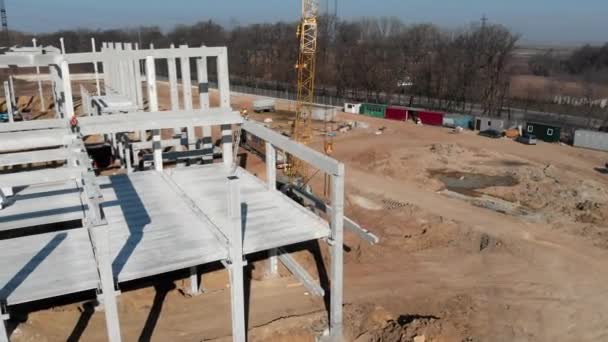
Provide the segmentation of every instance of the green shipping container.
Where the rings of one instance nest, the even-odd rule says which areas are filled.
[[[559,142],[561,135],[561,129],[560,127],[543,124],[530,122],[526,124],[524,132],[528,134],[535,135],[537,139],[542,140],[548,142]]]
[[[385,105],[380,104],[376,104],[364,103],[363,105],[362,103],[360,110],[360,114],[361,114],[374,117],[383,118],[385,117],[385,113],[387,106]]]

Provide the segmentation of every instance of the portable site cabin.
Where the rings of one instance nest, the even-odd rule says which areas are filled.
[[[360,110],[360,114],[362,114],[368,116],[380,118],[384,118],[387,107],[386,105],[380,104],[375,104],[365,103],[361,105]]]
[[[344,106],[344,112],[349,113],[355,114],[359,114],[360,112],[361,104],[355,103],[345,103]]]
[[[575,132],[573,145],[576,147],[586,148],[591,149],[603,151],[608,151],[608,133],[595,131],[585,130],[576,130]]]
[[[527,122],[525,128],[525,133],[532,135],[534,135],[539,139],[548,142],[559,142],[561,135],[561,127],[544,124],[539,123]]]
[[[504,131],[507,127],[506,126],[505,121],[497,118],[483,117],[475,117],[475,123],[474,130],[478,131],[495,130],[500,132]]]
[[[421,110],[423,111],[417,111],[415,115],[420,121],[421,123],[425,125],[442,126],[443,124],[444,113],[428,111]]]
[[[443,126],[452,128],[459,127],[467,129],[471,129],[473,124],[473,117],[468,115],[454,114],[446,114],[443,119]]]
[[[385,114],[385,118],[387,119],[399,121],[407,121],[409,117],[409,112],[407,108],[403,107],[391,106],[386,109]]]

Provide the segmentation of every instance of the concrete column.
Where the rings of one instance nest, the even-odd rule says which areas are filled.
[[[207,58],[208,57],[204,56],[197,60],[197,69],[198,89],[199,93],[200,109],[203,110],[209,109],[210,104],[209,103],[209,90],[208,77],[207,62]]]
[[[98,68],[98,61],[94,61],[93,64],[94,68],[94,72],[96,84],[97,97],[101,95],[100,84]],[[96,49],[95,38],[92,37],[91,40],[92,52],[95,53],[96,53]]]
[[[158,112],[158,102],[156,85],[155,70],[155,61],[153,56],[147,56],[146,59],[146,71],[148,91],[148,98],[150,110],[152,112]],[[154,157],[155,171],[162,171],[163,169],[162,152],[160,130],[153,130],[153,139]]]
[[[227,49],[222,47],[222,52],[218,55],[217,60],[218,87],[220,100],[220,108],[230,108],[230,96],[229,75],[228,66]]]
[[[135,85],[136,95],[137,107],[141,110],[143,110],[144,106],[143,94],[142,87],[142,80],[141,67],[140,60],[138,59],[133,60],[133,61],[135,76]],[[138,43],[135,43],[134,49],[139,51],[139,47]]]
[[[8,333],[5,326],[4,319],[5,318],[0,317],[0,342],[9,342]],[[1,311],[0,314],[1,316]]]
[[[239,183],[238,177],[228,177],[228,216],[230,220],[230,263],[229,270],[230,278],[232,326],[233,342],[242,342],[246,341],[245,311],[243,269],[244,265],[243,258],[242,242],[243,234],[242,229],[241,206]]]
[[[68,122],[74,115],[74,109],[72,91],[71,83],[70,79],[69,66],[68,62],[64,60],[61,63],[61,73],[63,84],[65,107],[65,118]]]
[[[232,130],[231,125],[221,125],[221,131],[222,153],[223,161],[226,166],[231,167],[233,163],[233,153]]]
[[[190,268],[190,292],[189,294],[193,296],[199,295],[201,291],[199,284],[198,277],[198,270],[196,266]]]
[[[267,186],[270,191],[276,191],[276,150],[272,144],[266,141],[265,146],[265,156],[266,166],[267,182]],[[277,256],[278,252],[276,248],[269,251],[269,266],[268,275],[271,277],[278,277],[278,258]]]
[[[207,57],[203,57],[197,60],[197,74],[200,108],[201,110],[205,110],[209,109],[208,76]],[[202,129],[203,133],[202,142],[202,147],[204,151],[203,160],[203,164],[213,163],[213,151],[212,132],[211,127],[205,125]]]
[[[192,111],[193,109],[192,93],[191,76],[190,57],[181,57],[180,62],[182,81],[182,89],[184,106],[184,110],[188,111]],[[195,131],[193,126],[187,127],[188,141],[189,146],[196,143]],[[188,49],[188,45],[180,45],[180,49]]]
[[[132,59],[129,57],[124,59],[126,60],[125,65],[127,85],[127,90],[126,88],[128,98],[135,104],[137,101],[137,86],[135,70],[134,64]],[[125,51],[132,51],[132,43],[125,43]]]
[[[46,112],[45,100],[44,99],[42,86],[42,82],[39,78],[38,80],[38,86],[40,101],[40,109],[42,113]],[[36,65],[36,73],[38,77],[40,77],[40,67]],[[36,48],[37,46],[37,42],[35,38],[33,38],[32,41],[33,43],[33,47]]]
[[[14,110],[12,104],[10,88],[9,83],[10,82],[6,81],[4,83],[4,91],[6,102],[8,118],[10,123],[14,122]]]
[[[107,226],[101,226],[99,227],[91,228],[91,234],[93,238],[101,283],[102,290],[108,340],[112,342],[117,342],[121,341],[120,327],[115,292],[115,287],[112,270],[110,252],[109,232]]]
[[[65,51],[64,38],[62,37],[60,37],[60,46],[61,52],[64,56],[66,52]]]
[[[172,57],[167,58],[168,67],[169,85],[170,91],[170,95],[171,111],[179,111],[179,99],[178,84],[177,75],[176,60]],[[173,131],[173,135],[181,133],[181,127],[176,127]],[[174,44],[170,44],[170,49],[174,49]]]
[[[345,176],[344,165],[340,164],[339,172],[332,177],[331,205],[332,205],[331,222],[331,237],[332,241],[331,250],[331,277],[330,300],[330,335],[333,341],[342,341],[343,331],[343,235],[344,213],[344,180]]]
[[[227,49],[223,47],[221,52],[217,58],[217,66],[218,84],[220,103],[220,108],[230,109],[230,100],[229,79],[228,68]],[[233,162],[233,158],[232,130],[231,125],[222,125],[222,140],[223,146],[222,150],[224,165],[231,166]]]
[[[108,58],[104,57],[102,60],[103,75],[104,83],[104,91],[106,95],[109,93],[109,85],[111,82],[111,64]],[[107,52],[109,48],[108,43],[104,42],[103,41],[101,51],[103,52]]]

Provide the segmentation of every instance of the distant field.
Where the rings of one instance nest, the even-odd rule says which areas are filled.
[[[584,83],[580,81],[566,81],[547,77],[527,75],[518,75],[512,77],[510,92],[511,97],[520,98],[534,98],[552,100],[556,95],[580,97],[584,97],[591,93],[592,99],[608,98],[608,86],[597,84],[591,84],[591,90],[587,89]]]

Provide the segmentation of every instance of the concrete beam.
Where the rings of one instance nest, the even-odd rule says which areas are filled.
[[[160,49],[140,50],[124,51],[120,54],[123,58],[136,59],[144,59],[149,56],[155,59],[177,58],[186,57],[192,58],[207,57],[216,57],[222,55],[227,51],[225,47],[195,47],[186,49],[169,49],[171,48]],[[71,53],[62,57],[71,64],[80,64],[91,63],[95,60],[103,60],[115,54],[110,50],[102,50],[102,52],[94,53],[89,52],[83,53]],[[13,62],[12,65],[35,66],[34,62],[38,63],[42,66],[51,64],[61,58],[57,57],[43,59],[38,56],[30,55],[32,56],[9,56],[18,58],[14,58],[0,57],[0,68],[9,62]]]
[[[264,140],[272,144],[276,148],[287,152],[328,174],[334,175],[343,170],[343,165],[339,162],[327,156],[304,145],[298,143],[268,128],[257,122],[249,120],[245,120],[241,128]]]
[[[62,167],[64,168],[48,169],[44,169],[40,170],[1,174],[0,177],[0,188],[16,187],[57,182],[80,179],[82,176],[83,169],[74,167]]]
[[[234,112],[219,108],[215,108],[205,112],[186,112],[182,111],[178,112],[167,111],[159,112],[143,112],[115,115],[84,117],[79,118],[79,125],[81,134],[86,135],[118,133],[142,130],[149,130],[187,126],[213,126],[231,124],[238,124],[243,121],[238,112]]]
[[[287,268],[304,286],[312,295],[323,297],[325,293],[324,289],[320,286],[318,282],[314,280],[312,276],[291,257],[287,252],[280,248],[278,250],[278,258]]]

